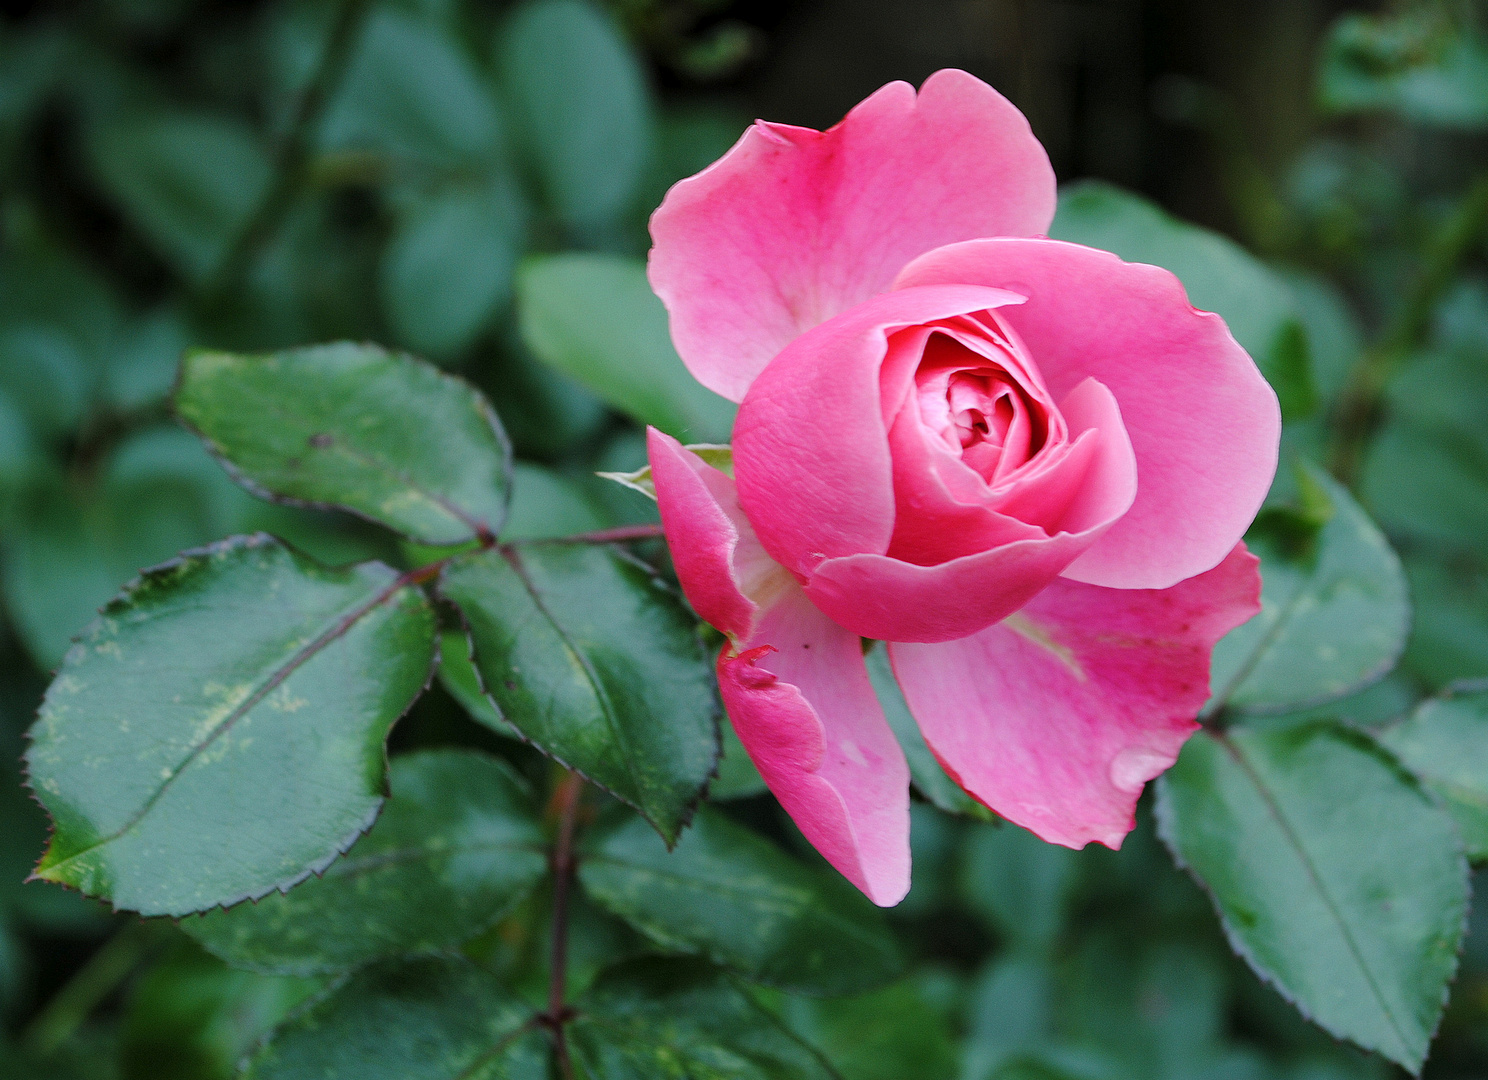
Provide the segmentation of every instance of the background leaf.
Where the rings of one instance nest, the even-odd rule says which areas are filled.
[[[175,405],[179,413],[249,490],[307,505],[343,507],[428,544],[452,544],[499,532],[505,516],[509,487],[510,449],[500,423],[482,396],[466,383],[407,356],[349,342],[258,356],[199,351],[186,357]]]
[[[433,356],[450,356],[467,347],[510,297],[513,273],[523,237],[525,207],[509,178],[499,173],[480,184],[450,184],[426,195],[412,196],[399,208],[395,229],[381,267],[381,289],[387,311],[400,340],[410,347]]]
[[[500,37],[499,58],[504,85],[549,206],[564,224],[580,230],[602,226],[626,208],[643,177],[652,142],[651,104],[644,74],[608,15],[584,0],[530,0],[515,11]]]
[[[183,921],[180,926],[219,957],[241,967],[286,975],[344,971],[375,960],[447,951],[487,929],[547,872],[543,835],[532,806],[532,794],[512,770],[499,761],[472,751],[427,750],[391,760],[391,796],[373,828],[319,876],[310,878],[288,892]]]
[[[379,563],[327,571],[264,535],[227,540],[146,573],[111,603],[69,654],[43,705],[26,759],[31,787],[53,818],[55,829],[37,875],[145,914],[185,914],[286,888],[328,864],[368,826],[383,802],[386,732],[424,687],[432,671],[433,613],[420,590],[400,585],[395,572]]]
[[[706,389],[687,371],[671,342],[665,308],[651,290],[640,262],[607,255],[571,254],[532,258],[522,268],[518,281],[521,328],[525,342],[539,358],[597,392],[606,402],[644,424],[651,424],[686,443],[727,442],[737,406]]]
[[[1224,704],[1244,711],[1275,712],[1336,699],[1385,674],[1398,658],[1409,629],[1410,608],[1403,569],[1386,540],[1344,488],[1314,466],[1298,464],[1298,475],[1319,515],[1328,515],[1313,537],[1298,538],[1298,525],[1288,519],[1259,522],[1247,536],[1247,542],[1262,561],[1262,612],[1221,640],[1214,651],[1211,674],[1214,695],[1208,709]]]
[[[484,687],[504,718],[540,749],[640,810],[668,843],[676,842],[719,758],[718,711],[712,673],[691,620],[678,601],[644,566],[605,546],[551,544],[469,553],[448,564],[440,578],[440,594],[458,607],[474,643],[474,661]]]
[[[531,1010],[494,976],[460,959],[430,959],[377,965],[354,976],[278,1030],[273,1039],[248,1062],[242,1075],[248,1080],[313,1080],[340,1075],[379,1080],[538,1080],[545,1075],[548,1039],[530,1021]]]
[[[667,1074],[705,1080],[834,1080],[836,1075],[820,1056],[716,971],[698,962],[649,960],[625,964],[606,972],[581,1002],[579,1015],[568,1031],[573,1055],[592,1076],[615,1080],[646,1080]]]
[[[1191,738],[1174,768],[1160,781],[1158,815],[1162,838],[1210,891],[1234,948],[1267,980],[1324,1028],[1418,1072],[1440,1017],[1448,983],[1455,972],[1468,901],[1467,871],[1451,821],[1404,771],[1365,735],[1326,721],[1258,730],[1233,729],[1222,738],[1202,733]]]
[[[898,974],[902,960],[881,913],[835,874],[805,866],[759,836],[705,805],[671,852],[643,822],[633,821],[614,832],[587,853],[580,865],[579,880],[598,904],[629,922],[665,949],[700,955],[755,981],[807,994],[844,994],[879,985]]]
[[[270,160],[254,131],[239,121],[220,115],[160,111],[122,116],[96,131],[88,143],[96,172],[109,194],[134,223],[190,280],[203,281],[218,267],[260,203],[270,182]]]
[[[1470,859],[1488,859],[1488,689],[1469,685],[1425,702],[1412,714],[1380,732],[1380,741],[1440,796],[1459,827]]]

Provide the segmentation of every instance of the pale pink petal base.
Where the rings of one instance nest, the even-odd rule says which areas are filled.
[[[651,467],[667,538],[684,591],[700,615],[732,637],[717,660],[720,689],[735,730],[767,784],[807,838],[828,861],[878,905],[893,906],[908,892],[910,871],[907,764],[868,679],[859,638],[835,624],[812,605],[787,571],[768,559],[738,505],[732,480],[654,428],[648,434]]]
[[[1169,767],[1196,726],[1194,718],[1208,696],[1210,655],[1218,638],[1259,611],[1259,563],[1241,544],[1210,571],[1163,590],[1111,589],[1060,579],[1014,616],[973,636],[939,644],[890,644],[889,650],[896,676],[928,744],[949,773],[969,792],[1000,815],[1051,842],[1078,848],[1094,840],[1116,849],[1134,825],[1134,807],[1145,783]]]
[[[650,282],[670,313],[672,337],[684,362],[702,384],[737,403],[774,355],[804,331],[889,288],[896,274],[914,257],[945,244],[985,236],[1030,236],[1046,232],[1055,208],[1055,180],[1047,157],[1019,110],[989,86],[963,71],[941,70],[928,78],[918,94],[905,82],[890,83],[856,106],[843,121],[826,132],[761,122],[752,126],[722,160],[673,187],[651,221]]]

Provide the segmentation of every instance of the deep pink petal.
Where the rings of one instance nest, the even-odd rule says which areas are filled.
[[[754,383],[736,418],[733,447],[740,500],[768,552],[804,581],[822,560],[864,552],[881,554],[887,550],[895,519],[893,480],[887,431],[880,401],[880,368],[885,360],[890,334],[902,328],[1020,302],[1022,297],[1008,291],[954,286],[884,293],[800,337],[784,350]]]
[[[876,904],[892,907],[907,893],[910,882],[908,771],[906,760],[886,720],[868,678],[859,639],[831,622],[795,587],[764,613],[755,636],[737,653],[727,645],[718,660],[719,683],[727,712],[742,742],[769,787],[808,840],[836,868]]]
[[[1093,839],[1115,849],[1134,825],[1134,807],[1145,783],[1169,767],[1196,726],[1194,718],[1208,696],[1210,654],[1219,637],[1259,611],[1259,563],[1241,544],[1212,570],[1163,590],[1109,589],[1066,580],[1057,581],[1010,619],[969,638],[934,645],[890,644],[895,674],[928,744],[953,778],[995,812],[1051,842],[1080,848]]]
[[[841,629],[814,608],[788,573],[768,559],[738,505],[732,480],[663,433],[648,430],[649,459],[668,542],[683,589],[699,615],[732,637],[717,660],[720,688],[735,730],[772,791],[818,851],[877,904],[893,905],[909,888],[908,766],[868,680],[859,638]]]
[[[999,309],[999,316],[1017,332],[1057,400],[1091,377],[1113,392],[1135,455],[1139,487],[1131,510],[1063,573],[1067,578],[1092,584],[1131,589],[1165,588],[1216,566],[1240,538],[1262,502],[1275,471],[1281,421],[1276,396],[1219,316],[1193,310],[1177,278],[1159,267],[1126,263],[1106,252],[1047,239],[987,239],[952,245],[917,258],[898,279],[896,288],[957,283],[1012,289],[1028,297],[1027,304]]]
[[[828,132],[761,122],[750,128],[727,155],[701,173],[674,186],[651,220],[650,282],[670,312],[672,337],[684,362],[701,383],[737,403],[772,358],[799,334],[886,289],[910,259],[948,243],[986,236],[1031,236],[1046,232],[1055,207],[1055,182],[1047,156],[1020,112],[992,88],[964,71],[944,70],[931,75],[918,94],[905,82],[893,82],[871,95]]]
[[[913,564],[882,555],[862,554],[832,559],[819,564],[806,586],[806,592],[814,604],[841,625],[864,637],[900,642],[947,642],[973,634],[1019,610],[1043,590],[1060,581],[1058,573],[1091,544],[1099,534],[1099,529],[1080,534],[1061,534],[1048,538],[1018,541],[974,555],[931,566]]]
[[[687,598],[701,618],[736,640],[748,640],[760,609],[787,583],[795,587],[788,574],[765,553],[738,503],[734,481],[682,446],[678,441],[654,428],[647,428],[648,455],[664,529],[680,583]]]

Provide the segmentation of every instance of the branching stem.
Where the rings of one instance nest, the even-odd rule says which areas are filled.
[[[563,1028],[574,1012],[566,1003],[566,974],[568,945],[569,890],[576,862],[574,844],[578,814],[583,794],[584,781],[577,773],[567,772],[556,788],[553,797],[553,806],[558,818],[558,829],[551,857],[554,884],[548,1009],[540,1019],[552,1033],[559,1072],[564,1080],[572,1080],[573,1072]]]

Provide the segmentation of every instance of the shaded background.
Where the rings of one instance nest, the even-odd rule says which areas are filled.
[[[1304,280],[1327,333],[1313,341],[1314,361],[1344,374],[1400,309],[1442,224],[1488,160],[1483,126],[1406,107],[1327,116],[1318,104],[1319,48],[1338,15],[1382,7],[1298,0],[814,0],[614,0],[608,5],[654,96],[649,130],[615,134],[604,117],[528,118],[502,94],[523,57],[541,66],[541,37],[517,57],[501,52],[512,4],[427,0],[374,5],[388,36],[383,54],[354,55],[317,131],[295,144],[295,109],[336,18],[337,4],[189,0],[58,0],[4,4],[0,30],[0,557],[6,619],[0,638],[0,711],[6,768],[68,639],[137,568],[230,532],[268,528],[331,562],[391,553],[351,521],[257,504],[227,484],[194,441],[170,425],[164,399],[180,349],[196,344],[257,350],[348,337],[406,346],[465,374],[492,395],[523,459],[521,528],[565,532],[640,519],[649,511],[593,480],[592,470],[638,464],[638,432],[587,391],[540,366],[518,340],[511,273],[523,250],[645,251],[644,219],[669,184],[718,156],[753,115],[823,128],[882,83],[959,65],[997,86],[1026,112],[1064,181],[1096,176],[1144,193],[1175,214],[1222,231]],[[1067,852],[915,806],[916,888],[894,919],[918,959],[912,978],[861,1000],[773,1002],[853,1080],[1384,1077],[1393,1071],[1311,1029],[1227,951],[1207,901],[1158,847],[1147,816],[1122,852]],[[41,851],[46,825],[13,773],[0,780],[0,1000],[18,1077],[228,1077],[239,1056],[316,984],[230,971],[161,922],[140,927],[45,886],[17,884]],[[1418,367],[1364,427],[1379,434],[1352,478],[1406,560],[1418,606],[1415,632],[1401,671],[1340,709],[1358,722],[1382,721],[1454,679],[1488,675],[1488,296],[1480,223],[1440,285],[1408,351],[1449,359]],[[1488,1076],[1488,926],[1473,936],[1428,1076]],[[437,689],[397,729],[395,746],[492,743]],[[558,193],[540,179],[542,160],[571,137],[600,148],[593,188]],[[579,975],[636,946],[629,932],[590,911],[575,928]],[[1483,16],[1472,4],[1395,6],[1440,15],[1459,30]],[[767,798],[734,811],[786,837]],[[1335,419],[1340,379],[1322,380],[1321,425]],[[289,162],[298,177],[275,202],[269,177]],[[1013,1060],[1029,1046],[1049,1052],[1044,1065]]]

